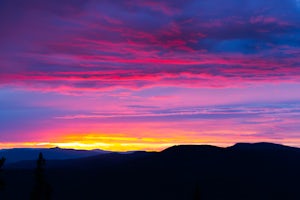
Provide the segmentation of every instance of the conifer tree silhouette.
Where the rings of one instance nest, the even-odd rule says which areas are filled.
[[[36,165],[37,165],[35,171],[35,183],[31,196],[31,200],[50,200],[51,198],[51,186],[46,182],[44,173],[46,162],[46,161],[44,158],[42,153],[39,153],[38,160],[37,158]]]
[[[4,190],[5,186],[5,183],[3,179],[2,178],[2,168],[4,165],[6,158],[4,157],[3,156],[0,160],[0,191]]]
[[[193,200],[200,200],[201,199],[200,196],[200,188],[199,184],[197,184],[195,189],[194,196]]]
[[[0,171],[1,171],[4,164],[6,160],[5,156],[4,158],[3,156],[0,160]]]
[[[44,171],[45,163],[46,165],[46,160],[44,158],[42,153],[39,153],[39,156],[37,160],[37,169],[36,167],[37,172],[43,172]]]

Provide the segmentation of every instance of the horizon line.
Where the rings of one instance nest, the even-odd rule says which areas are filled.
[[[160,152],[172,147],[179,146],[211,146],[221,148],[227,148],[232,147],[238,144],[252,144],[250,145],[257,144],[271,144],[284,146],[296,148],[300,148],[299,146],[291,144],[278,143],[274,142],[261,141],[255,142],[246,142],[240,141],[242,142],[231,143],[227,145],[216,145],[219,144],[225,144],[223,143],[180,143],[167,146],[165,148],[159,149],[138,149],[118,150],[110,150],[99,148],[86,149],[82,148],[70,147],[65,147],[57,145],[55,146],[56,145],[45,146],[37,144],[35,146],[31,146],[25,147],[27,146],[17,147],[8,147],[0,148],[0,152],[1,150],[22,149],[34,149],[32,150],[41,149],[53,149],[58,148],[64,150],[86,151],[96,151],[117,152],[115,153],[122,152],[136,152],[140,151],[151,152]],[[0,145],[1,147],[1,142]]]

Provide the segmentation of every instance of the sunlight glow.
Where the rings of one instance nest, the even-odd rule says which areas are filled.
[[[86,135],[74,135],[66,137],[65,139],[60,141],[46,142],[28,142],[6,143],[0,143],[0,149],[15,148],[50,148],[57,147],[69,149],[75,149],[88,150],[99,149],[111,151],[117,151],[122,152],[135,150],[154,151],[160,151],[171,146],[178,145],[192,145],[190,144],[199,145],[205,145],[203,144],[213,145],[221,147],[225,147],[230,146],[238,142],[247,142],[251,143],[258,142],[266,142],[280,143],[291,146],[299,146],[300,142],[300,139],[283,139],[285,140],[273,139],[262,138],[259,140],[254,137],[242,140],[238,137],[234,138],[225,138],[221,139],[217,138],[207,138],[205,139],[193,138],[132,138],[134,137],[129,138],[125,136],[123,137],[117,136],[113,137],[88,134]]]

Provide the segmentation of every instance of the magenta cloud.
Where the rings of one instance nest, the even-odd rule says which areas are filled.
[[[300,78],[299,40],[297,36],[300,30],[299,24],[300,12],[295,1],[243,1],[239,2],[231,0],[227,2],[229,6],[215,7],[221,0],[205,1],[170,1],[166,2],[156,1],[108,1],[102,0],[78,1],[1,1],[1,18],[6,20],[0,21],[1,35],[1,53],[0,84],[40,89],[54,89],[64,88],[68,90],[84,89],[89,90],[117,88],[128,88],[133,89],[157,86],[206,87],[226,87],[261,82],[299,82]],[[289,9],[289,15],[284,14],[283,9]]]

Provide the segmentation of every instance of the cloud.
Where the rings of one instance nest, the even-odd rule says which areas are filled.
[[[72,91],[77,90],[85,90],[125,88],[133,89],[158,86],[205,87],[225,87],[260,82],[298,82],[300,75],[298,54],[300,41],[297,36],[300,28],[297,22],[300,17],[296,3],[289,1],[281,2],[255,1],[247,2],[228,1],[228,6],[216,6],[222,2],[218,0],[200,2],[196,1],[188,1],[184,4],[180,1],[165,2],[155,1],[132,2],[116,1],[57,1],[53,2],[32,0],[25,2],[3,1],[1,29],[1,53],[0,84],[57,91],[61,88]],[[290,10],[290,15],[283,15],[282,7]]]
[[[174,0],[170,1],[148,0],[143,1],[103,0],[26,0],[1,0],[0,5],[0,96],[0,140],[6,142],[36,142],[44,144],[77,145],[83,147],[88,147],[83,141],[73,141],[90,134],[97,141],[89,147],[108,144],[101,142],[104,137],[108,137],[107,142],[123,136],[119,143],[130,137],[133,143],[143,143],[143,149],[152,142],[164,147],[168,144],[191,142],[204,143],[230,143],[242,141],[272,141],[299,145],[299,126],[300,38],[300,15],[298,2],[294,0],[240,0],[202,0]]]
[[[151,144],[158,143],[165,146],[181,143],[206,143],[226,145],[239,141],[262,141],[285,142],[296,144],[299,138],[298,133],[299,128],[300,110],[299,102],[293,102],[274,103],[261,103],[237,104],[213,106],[195,106],[171,107],[165,108],[150,106],[128,106],[128,110],[120,111],[119,109],[108,106],[111,111],[103,112],[93,112],[87,108],[83,111],[75,110],[70,110],[70,108],[60,109],[56,106],[56,109],[38,106],[28,109],[28,107],[18,108],[18,116],[10,107],[9,112],[5,113],[1,113],[0,118],[6,117],[6,121],[0,124],[2,132],[0,136],[4,147],[6,142],[14,143],[22,141],[39,143],[46,142],[55,144],[58,143],[63,146],[69,143],[87,144],[88,143],[94,147],[101,143],[100,147],[105,144],[107,145],[143,143],[143,148],[147,149],[151,148]],[[20,119],[7,118],[7,113]],[[18,122],[18,126],[12,125]],[[30,116],[27,112],[31,112]]]

